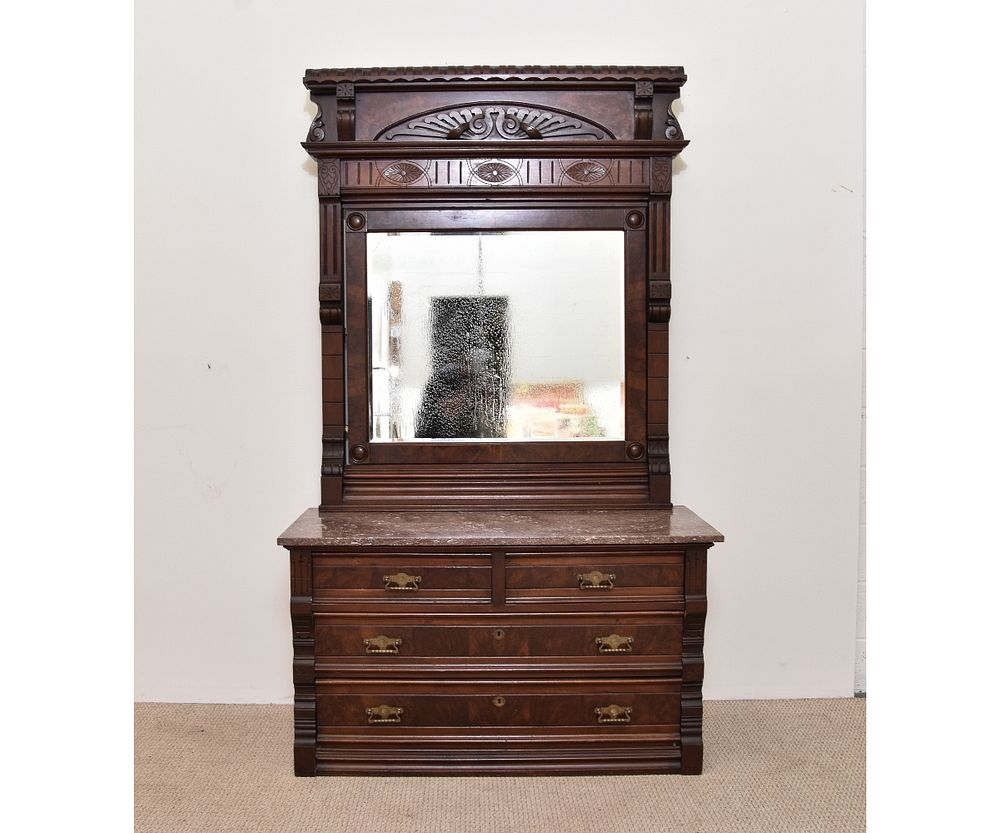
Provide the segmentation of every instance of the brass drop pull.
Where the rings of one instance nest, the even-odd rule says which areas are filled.
[[[632,652],[634,638],[613,633],[607,636],[597,637],[595,640],[600,653],[628,653]]]
[[[387,591],[418,591],[421,580],[421,576],[413,576],[404,572],[400,572],[395,574],[383,576],[384,588]]]
[[[614,587],[615,574],[607,574],[596,570],[588,573],[577,574],[577,579],[581,590],[604,589],[608,590]]]
[[[403,711],[401,707],[385,705],[382,705],[365,709],[369,724],[400,724]]]
[[[373,638],[367,638],[363,640],[366,654],[399,654],[399,649],[402,641],[401,638],[393,638],[380,635]]]
[[[630,723],[631,719],[632,707],[625,707],[614,704],[608,706],[595,708],[594,711],[597,716],[597,723],[601,724],[614,723]]]

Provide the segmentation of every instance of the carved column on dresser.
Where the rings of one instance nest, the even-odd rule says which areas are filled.
[[[294,769],[296,775],[310,776],[315,774],[316,760],[316,697],[315,674],[315,646],[312,601],[312,560],[310,551],[294,548],[290,553],[291,615],[293,639],[294,731]]]
[[[344,348],[345,342],[343,291],[340,170],[340,159],[325,158],[318,161],[318,187],[320,207],[320,273],[319,296],[321,329],[323,420],[321,482],[321,496],[323,505],[337,505],[342,502],[346,428]]]
[[[681,736],[682,774],[698,774],[702,772],[703,756],[703,711],[702,688],[704,673],[704,632],[707,609],[707,549],[691,548],[686,552],[685,567],[685,607],[684,611],[680,732]]]
[[[672,169],[672,160],[668,157],[653,157],[650,161],[649,235],[648,252],[648,313],[647,342],[648,358],[647,403],[648,434],[647,457],[649,464],[650,499],[656,503],[669,503],[671,499],[668,423],[668,338],[671,309],[670,252],[670,204]]]

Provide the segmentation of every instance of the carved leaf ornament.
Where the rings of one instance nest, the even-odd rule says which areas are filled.
[[[506,163],[498,161],[490,161],[479,164],[474,170],[475,176],[484,181],[493,184],[500,184],[506,182],[516,175],[516,170],[510,165]]]
[[[413,163],[405,161],[399,161],[386,166],[382,171],[382,176],[391,181],[400,184],[407,185],[419,179],[424,173],[423,169],[419,166]]]
[[[585,160],[576,163],[568,167],[565,172],[567,176],[575,181],[583,183],[590,183],[598,181],[608,175],[608,170],[602,165],[594,161]]]

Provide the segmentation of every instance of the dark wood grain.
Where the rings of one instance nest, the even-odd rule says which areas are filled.
[[[295,774],[412,775],[698,773],[702,766],[702,688],[707,549],[722,536],[683,507],[671,507],[669,439],[670,206],[674,157],[688,144],[672,107],[686,78],[682,67],[534,66],[315,68],[303,80],[317,109],[302,147],[317,161],[322,398],[321,513],[306,513],[279,541],[290,550]],[[369,423],[368,235],[381,232],[491,232],[546,229],[621,231],[624,249],[624,439],[611,441],[372,443]]]

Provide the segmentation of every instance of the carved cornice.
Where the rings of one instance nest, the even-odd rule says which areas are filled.
[[[537,140],[526,139],[496,142],[435,141],[360,141],[337,143],[303,142],[302,146],[315,159],[332,158],[374,160],[388,160],[411,157],[446,159],[481,158],[487,153],[520,158],[581,158],[581,141]],[[686,140],[677,141],[660,138],[649,141],[636,141],[624,139],[586,141],[586,151],[589,155],[619,159],[641,156],[671,157],[677,155],[690,143]]]
[[[580,115],[552,108],[544,108],[517,102],[475,102],[442,108],[412,115],[385,128],[375,136],[375,141],[418,140],[491,140],[497,141],[581,139],[600,140],[614,140],[614,136],[607,128]]]
[[[687,79],[681,66],[539,65],[513,66],[478,66],[444,66],[307,69],[302,83],[309,89],[343,83],[382,83],[405,82],[431,83],[504,81],[509,82],[637,82],[644,81],[665,83],[680,87]]]

